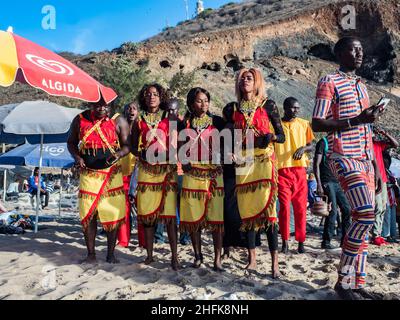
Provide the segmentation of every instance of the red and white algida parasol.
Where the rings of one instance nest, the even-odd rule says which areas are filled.
[[[53,96],[64,96],[89,102],[98,102],[103,98],[106,103],[109,103],[118,97],[114,90],[103,85],[76,66],[62,57],[51,51],[38,45],[11,32],[0,31],[0,85],[4,87],[11,86],[16,80],[23,83],[27,83],[33,87],[40,89]]]

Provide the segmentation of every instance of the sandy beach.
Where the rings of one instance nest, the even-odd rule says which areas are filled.
[[[340,250],[328,251],[320,249],[320,235],[316,232],[309,232],[306,244],[307,254],[301,255],[296,253],[296,245],[292,239],[289,255],[279,255],[281,271],[284,277],[280,280],[272,280],[271,275],[271,261],[267,246],[266,236],[262,236],[263,245],[257,249],[258,271],[250,273],[244,270],[247,254],[242,248],[233,250],[231,257],[223,262],[226,272],[218,273],[211,270],[213,253],[211,236],[203,234],[203,250],[206,262],[198,270],[191,267],[193,259],[191,245],[178,245],[179,256],[183,269],[176,273],[169,266],[169,244],[155,244],[155,263],[149,266],[143,264],[146,255],[144,249],[138,248],[136,229],[133,232],[130,248],[117,248],[117,254],[120,264],[112,265],[105,263],[106,249],[106,239],[104,235],[97,235],[97,253],[98,263],[94,265],[80,264],[86,253],[82,231],[75,212],[64,212],[61,219],[54,211],[54,221],[41,222],[38,235],[30,231],[22,235],[0,235],[0,299],[63,299],[67,300],[106,299],[152,299],[251,300],[261,300],[265,299],[288,300],[306,299],[315,300],[327,300],[338,299],[332,288],[336,280],[336,266],[339,260]],[[373,291],[383,294],[384,299],[400,299],[400,245],[396,244],[383,247],[370,246],[368,284]],[[309,217],[309,229],[318,226],[319,218]],[[51,216],[53,211],[42,213]]]

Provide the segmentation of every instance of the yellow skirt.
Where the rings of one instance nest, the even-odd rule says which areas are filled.
[[[151,165],[145,162],[141,161],[139,163],[137,193],[136,202],[137,206],[138,222],[151,226],[158,222],[167,224],[172,223],[176,223],[177,193],[177,175],[176,166],[172,165]]]
[[[211,231],[223,232],[223,226],[224,222],[223,215],[224,188],[223,183],[222,171],[221,167],[217,167],[212,165],[198,164],[192,166],[192,170],[183,176],[180,204],[180,231],[191,233],[206,228]]]
[[[236,166],[236,189],[239,212],[242,220],[241,231],[264,229],[266,223],[276,225],[277,223],[276,203],[277,197],[277,173],[274,158],[274,151],[272,147],[265,149],[255,149],[253,161],[244,166]],[[243,156],[249,157],[250,151],[244,151]]]
[[[99,170],[85,169],[81,171],[80,177],[79,200],[79,210],[81,222],[85,231],[92,218],[96,217],[96,211],[98,214],[98,218],[106,231],[111,231],[116,229],[125,222],[125,193],[123,187],[123,178],[120,165],[114,165],[113,167],[106,169]]]

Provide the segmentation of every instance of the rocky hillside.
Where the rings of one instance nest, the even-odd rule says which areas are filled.
[[[166,83],[175,75],[179,73],[195,72],[194,85],[200,85],[211,91],[216,113],[226,103],[234,100],[234,82],[235,72],[244,66],[254,66],[263,70],[268,86],[268,94],[281,105],[286,96],[298,97],[303,107],[303,117],[310,118],[318,78],[336,68],[331,50],[333,44],[342,35],[355,35],[361,38],[364,44],[366,58],[360,74],[366,80],[370,90],[372,103],[376,101],[383,95],[392,98],[393,102],[382,118],[381,123],[389,129],[400,133],[400,2],[396,0],[253,0],[235,4],[229,4],[217,10],[207,10],[197,18],[179,23],[177,27],[168,29],[154,37],[138,44],[128,42],[110,52],[93,53],[85,56],[64,55],[69,59],[99,79],[103,79],[103,68],[120,59],[128,60],[133,68],[147,67],[146,73],[149,78]],[[79,106],[79,102],[61,98],[49,98],[43,93],[21,85],[16,85],[8,89],[0,89],[0,104],[18,101],[37,99],[48,99],[67,105]],[[356,14],[356,30],[343,30],[341,22],[346,15],[342,13],[343,7],[350,4],[354,6]]]

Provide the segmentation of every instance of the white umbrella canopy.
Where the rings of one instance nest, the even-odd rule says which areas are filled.
[[[392,158],[392,162],[390,168],[389,168],[391,172],[394,176],[396,178],[400,178],[400,160],[396,159],[397,158]]]
[[[60,134],[68,132],[72,121],[82,110],[64,107],[57,104],[45,101],[28,101],[17,104],[3,106],[9,113],[5,116],[1,122],[4,132],[21,135],[54,134]]]
[[[72,120],[83,111],[81,110],[72,108],[68,108],[46,101],[27,101],[19,104],[17,106],[13,105],[7,107],[8,114],[1,122],[2,128],[5,133],[27,136],[28,135],[39,135],[41,147],[39,163],[39,181],[37,190],[36,213],[35,234],[38,230],[38,222],[40,198],[40,182],[42,171],[43,148],[44,138],[45,135],[53,135],[66,133],[69,131]]]

